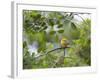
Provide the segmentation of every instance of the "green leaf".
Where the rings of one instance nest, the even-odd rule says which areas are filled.
[[[46,26],[44,26],[42,30],[45,30],[49,27]]]
[[[56,24],[60,24],[60,20],[58,20],[57,19]]]
[[[42,50],[41,46],[39,49],[38,47],[38,52],[39,54]]]
[[[54,22],[53,19],[49,19],[49,25],[53,27],[54,26]]]
[[[41,28],[38,27],[34,27],[34,30],[37,31]]]
[[[75,29],[78,27],[76,26],[75,23],[72,22],[71,25],[72,28]]]
[[[27,42],[25,40],[23,43],[23,48],[27,47]]]
[[[71,14],[69,15],[72,20],[74,17],[73,13],[69,13]]]
[[[44,21],[41,25],[41,26],[45,26],[46,24]]]
[[[54,45],[50,43],[47,47],[51,49],[55,46]]]
[[[58,27],[59,28],[63,27],[63,24],[59,24]]]
[[[41,18],[41,14],[37,14],[37,18]]]
[[[63,33],[65,31],[63,30],[58,30],[58,33]]]
[[[32,54],[32,59],[34,57],[35,53],[34,51]]]
[[[50,31],[51,36],[52,35],[56,33],[56,31]]]
[[[42,50],[42,52],[45,52],[46,48],[46,44],[45,43],[41,43],[39,45],[38,52],[39,54]]]

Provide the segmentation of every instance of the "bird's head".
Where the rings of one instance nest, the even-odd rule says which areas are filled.
[[[60,40],[65,41],[67,40],[67,39],[65,37]]]

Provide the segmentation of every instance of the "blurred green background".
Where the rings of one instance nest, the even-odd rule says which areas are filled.
[[[23,10],[23,69],[33,69],[44,68],[48,68],[67,67],[76,67],[87,66],[91,66],[91,14],[85,13],[79,13],[65,12],[43,11],[27,10]],[[63,54],[64,53],[63,49],[59,49],[51,52],[47,54],[46,53],[54,49],[59,48],[61,47],[60,42],[60,41],[62,37],[63,37],[67,38],[70,48],[66,48],[66,54],[64,57]]]

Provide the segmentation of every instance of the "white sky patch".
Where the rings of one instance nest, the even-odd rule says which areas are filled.
[[[75,19],[80,22],[84,20],[81,19],[83,18],[84,19],[88,19],[86,18],[91,19],[91,14],[84,13],[86,14],[82,14],[74,15],[74,17]],[[81,17],[82,17],[82,18],[81,18]]]
[[[48,27],[45,31],[48,33],[50,31],[51,27],[52,26],[48,26]]]
[[[56,28],[58,27],[58,25],[54,25],[53,29],[54,27],[54,31],[58,31],[60,29]]]
[[[28,51],[30,52],[31,56],[34,51],[35,55],[39,53],[37,53],[37,49],[38,45],[37,42],[33,42],[33,44],[32,45],[28,45],[29,50],[28,48]]]

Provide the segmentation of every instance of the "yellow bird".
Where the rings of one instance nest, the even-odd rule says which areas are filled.
[[[61,47],[63,48],[67,47],[68,43],[66,38],[62,38],[61,41]]]
[[[64,48],[64,56],[66,55],[66,49],[65,48],[68,47],[68,43],[69,44],[66,38],[62,38],[61,41],[61,47]]]

